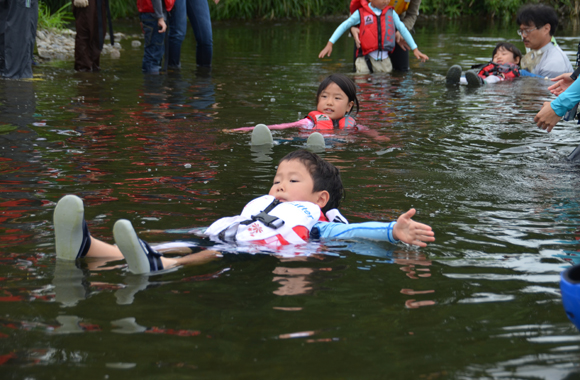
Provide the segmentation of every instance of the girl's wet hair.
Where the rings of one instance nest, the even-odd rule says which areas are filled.
[[[297,150],[288,154],[281,159],[280,163],[285,161],[298,160],[306,167],[310,174],[314,184],[313,192],[323,191],[326,190],[329,194],[329,200],[322,210],[325,213],[331,209],[339,207],[341,202],[345,197],[345,192],[338,168],[311,152],[306,150]]]
[[[354,102],[353,109],[356,105],[356,110],[355,114],[359,112],[359,104],[358,99],[356,95],[356,86],[352,80],[348,77],[342,74],[332,74],[324,79],[319,86],[318,91],[316,97],[317,103],[321,93],[332,83],[334,83],[347,95],[349,103],[350,101]]]
[[[514,60],[516,60],[516,58],[520,58],[519,59],[520,64],[523,56],[520,50],[514,45],[510,43],[506,42],[499,42],[496,46],[492,53],[492,59],[500,48],[502,48],[506,50],[511,52],[513,55]]]

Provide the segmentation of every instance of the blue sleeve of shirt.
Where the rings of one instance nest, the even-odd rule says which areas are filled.
[[[339,25],[339,26],[335,31],[329,40],[330,42],[334,44],[342,35],[345,31],[349,30],[352,26],[355,26],[360,24],[360,14],[358,10],[356,10],[349,18]]]
[[[341,239],[358,238],[386,241],[393,243],[397,243],[393,236],[393,228],[396,222],[391,222],[387,223],[381,222],[369,222],[348,224],[327,222],[319,222],[314,226],[312,236],[316,238],[337,238]]]
[[[530,72],[529,71],[524,69],[520,69],[520,76],[523,77],[530,77],[545,78],[540,75],[534,74]]]
[[[559,116],[563,116],[569,110],[573,108],[576,104],[580,102],[580,80],[576,80],[568,89],[558,96],[555,100],[551,102],[551,107],[555,113]]]
[[[393,18],[395,25],[396,30],[400,32],[402,36],[405,40],[411,49],[412,50],[416,49],[418,47],[409,31],[401,20],[397,13],[393,11]]]

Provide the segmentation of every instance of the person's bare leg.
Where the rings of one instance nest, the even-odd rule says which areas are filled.
[[[119,248],[115,245],[110,244],[97,239],[91,236],[91,245],[85,257],[98,258],[120,259],[124,258]]]
[[[221,255],[218,251],[208,250],[205,250],[192,254],[182,257],[174,258],[161,257],[161,261],[164,269],[169,269],[177,266],[186,265],[199,265],[207,263],[221,257]]]

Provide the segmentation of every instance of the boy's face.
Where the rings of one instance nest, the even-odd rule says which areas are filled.
[[[496,52],[494,56],[493,57],[493,62],[499,64],[519,64],[519,57],[514,58],[514,54],[510,51],[504,48],[505,47],[500,47]]]
[[[275,176],[273,185],[268,194],[273,196],[281,202],[306,201],[316,204],[322,209],[328,201],[329,194],[326,190],[315,192],[313,191],[314,187],[314,182],[307,168],[300,160],[295,159],[293,160],[286,160],[281,162],[278,168]]]
[[[389,5],[390,1],[391,0],[373,0],[368,2],[374,7],[378,9],[381,10],[382,10],[387,6]]]

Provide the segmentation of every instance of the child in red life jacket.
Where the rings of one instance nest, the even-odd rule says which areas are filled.
[[[311,152],[304,150],[299,150],[290,153],[281,160],[268,195],[256,199],[247,205],[240,216],[223,218],[213,223],[204,233],[214,241],[232,241],[243,247],[243,252],[252,252],[252,246],[271,246],[270,252],[276,252],[279,247],[292,244],[305,244],[310,238],[363,239],[383,240],[395,243],[399,241],[424,247],[435,239],[431,227],[411,220],[416,210],[411,209],[399,217],[396,222],[371,222],[348,224],[337,210],[345,194],[338,168]],[[196,247],[194,243],[179,242],[154,249],[138,238],[130,222],[126,220],[116,221],[113,232],[117,246],[100,241],[91,236],[84,218],[83,200],[73,195],[68,195],[59,200],[54,212],[54,222],[57,258],[68,260],[89,257],[116,260],[125,258],[130,271],[137,274],[148,273],[187,264],[201,264],[220,257],[220,253],[211,249],[176,258],[165,257],[160,251],[167,253],[182,253]],[[256,205],[252,213],[246,213],[247,209],[252,209],[252,204]]]
[[[522,56],[521,52],[515,45],[505,42],[499,42],[496,46],[492,53],[492,61],[486,64],[472,67],[480,69],[477,74],[473,71],[467,71],[463,77],[460,65],[453,65],[448,71],[446,78],[448,84],[466,84],[470,86],[479,86],[485,83],[489,84],[507,80],[511,80],[522,75],[522,71],[519,66]]]
[[[168,13],[173,7],[175,0],[137,0],[137,7],[140,14],[140,19],[142,28],[144,35],[144,54],[142,64],[142,72],[148,74],[158,74],[161,68],[161,64],[165,50],[164,46],[165,34],[167,27],[165,21],[166,10]]]
[[[379,136],[377,132],[361,125],[357,125],[356,120],[350,115],[358,113],[359,109],[359,103],[356,92],[356,86],[350,78],[342,74],[332,74],[322,81],[318,89],[316,97],[317,105],[316,111],[311,111],[306,118],[293,122],[266,126],[271,130],[294,128],[324,132],[330,132],[335,129],[348,129],[361,131],[376,139],[388,141],[387,137]],[[225,132],[240,131],[251,131],[256,127],[243,127],[231,130],[225,130]],[[352,109],[356,107],[355,113]]]
[[[415,42],[408,30],[392,7],[389,6],[390,0],[361,0],[361,7],[337,28],[324,49],[319,54],[319,58],[331,55],[333,45],[344,32],[354,26],[360,25],[360,47],[362,51],[357,57],[355,64],[357,73],[392,72],[392,66],[388,55],[394,51],[396,42],[396,32],[399,31],[413,52],[416,58],[424,62],[430,58],[419,51]]]

